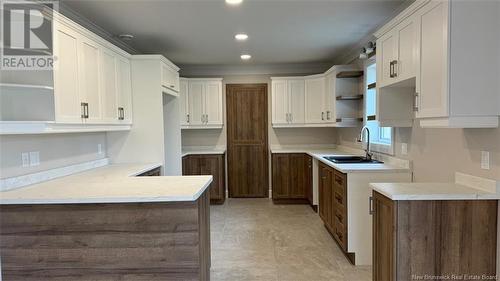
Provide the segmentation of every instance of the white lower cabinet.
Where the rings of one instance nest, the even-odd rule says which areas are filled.
[[[223,111],[222,88],[222,78],[199,79],[195,78],[180,78],[180,115],[181,125],[183,129],[223,128]]]

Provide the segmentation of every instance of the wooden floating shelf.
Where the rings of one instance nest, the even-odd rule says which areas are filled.
[[[370,89],[376,88],[376,83],[372,83],[368,85],[367,88]]]
[[[356,95],[354,96],[338,96],[337,95],[336,100],[361,100],[363,99],[363,95]]]
[[[345,117],[343,118],[338,118],[337,117],[336,122],[362,122],[363,120],[363,118],[357,118],[349,117]]]
[[[376,120],[376,115],[369,115],[371,116],[367,116],[367,121],[372,121]]]
[[[358,78],[363,76],[364,74],[364,72],[362,71],[343,71],[338,73],[337,73],[336,77],[339,78]]]

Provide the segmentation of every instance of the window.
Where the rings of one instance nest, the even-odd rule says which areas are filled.
[[[372,59],[367,61],[365,68],[365,115],[366,125],[370,131],[371,150],[374,151],[394,155],[393,142],[393,128],[389,127],[379,127],[377,120],[371,120],[376,114],[376,87],[372,88],[368,86],[376,82],[376,67],[375,60]]]

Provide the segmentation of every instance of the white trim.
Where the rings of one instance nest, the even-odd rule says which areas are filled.
[[[417,0],[407,8],[400,13],[390,21],[377,30],[373,35],[378,39],[379,38],[385,34],[390,31],[396,26],[404,20],[409,17],[418,10],[426,4],[432,0]]]
[[[455,172],[455,183],[467,186],[472,188],[479,189],[485,191],[494,193],[498,193],[499,190],[500,192],[500,181],[498,181],[470,175],[458,172]]]
[[[181,69],[180,68],[164,56],[159,54],[155,54],[153,55],[134,55],[130,58],[133,60],[159,60],[176,71],[178,71]]]
[[[110,160],[107,157],[102,159],[96,160],[58,168],[48,170],[31,174],[8,178],[4,179],[0,179],[0,191],[6,191],[50,180],[66,176],[77,173],[96,168],[108,165]]]
[[[31,122],[17,121],[0,121],[0,135],[13,135],[36,134],[70,133],[93,132],[122,131],[127,131],[131,130],[131,125],[124,124],[118,125],[97,125],[81,123],[82,124],[72,124],[56,123],[52,121],[35,121]]]
[[[434,118],[430,118],[420,119],[420,126],[423,128],[498,128],[499,122],[499,116],[470,116],[468,117],[452,117]]]

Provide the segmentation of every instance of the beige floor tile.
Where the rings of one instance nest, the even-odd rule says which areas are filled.
[[[317,214],[307,205],[274,205],[270,199],[228,199],[224,205],[216,206],[211,206],[211,221],[212,261],[211,280],[258,280],[272,281],[276,280],[297,281],[371,281],[371,266],[356,267],[350,264],[325,228],[323,223]]]

